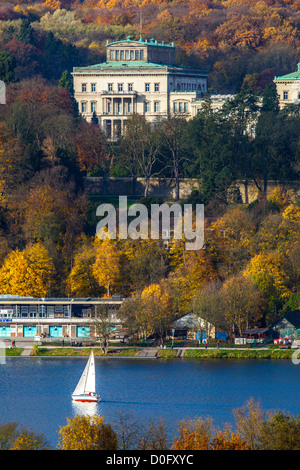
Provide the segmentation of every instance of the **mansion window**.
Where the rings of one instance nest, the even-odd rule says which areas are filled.
[[[96,102],[91,102],[91,111],[92,113],[96,112]]]
[[[188,103],[186,102],[174,102],[173,105],[173,112],[176,113],[188,113]]]
[[[87,110],[87,103],[86,102],[82,102],[81,105],[81,110],[84,114]]]
[[[108,91],[111,92],[113,91],[113,85],[114,84],[110,83],[108,85]]]
[[[81,88],[83,89],[80,91],[85,92],[86,92],[86,85],[87,87],[86,83],[83,83]]]
[[[144,105],[144,109],[145,113],[150,112],[150,103],[149,102],[145,102]]]
[[[145,83],[145,92],[149,92],[150,90],[150,83]]]
[[[134,84],[130,83],[128,85],[128,91],[131,92],[133,91],[133,85]]]
[[[91,92],[96,92],[96,85],[97,84],[93,83],[91,85]]]
[[[159,108],[159,104],[161,103],[158,102],[154,102],[154,112],[157,113],[158,113],[160,109]]]
[[[283,99],[286,100],[288,99],[288,91],[284,91],[283,94]]]
[[[118,84],[118,92],[123,92],[123,84]]]
[[[155,83],[154,86],[154,90],[155,92],[159,92],[159,83]]]

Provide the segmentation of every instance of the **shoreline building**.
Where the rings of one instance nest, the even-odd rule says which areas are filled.
[[[121,327],[120,321],[117,316],[117,312],[124,300],[118,296],[103,299],[81,298],[41,298],[25,297],[14,295],[0,295],[0,338],[25,338],[39,336],[47,338],[77,338],[81,339],[86,338],[95,337],[96,333],[96,319],[99,318],[99,311],[105,307],[105,314],[110,322],[111,329],[117,334]]]
[[[175,65],[175,49],[174,42],[170,45],[153,39],[149,40],[145,39],[134,40],[129,36],[124,40],[106,43],[106,62],[84,67],[73,67],[74,93],[81,115],[90,121],[93,115],[97,116],[99,124],[109,139],[114,140],[124,134],[126,122],[131,114],[138,114],[143,116],[150,122],[179,113],[187,119],[197,115],[197,103],[207,93],[207,73],[201,70]]]
[[[281,76],[275,77],[274,80],[279,98],[279,104],[281,109],[288,104],[300,104],[300,61],[297,65],[297,71]]]

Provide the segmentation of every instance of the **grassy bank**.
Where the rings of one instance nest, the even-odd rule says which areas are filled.
[[[8,356],[20,356],[22,354],[23,350],[22,348],[7,348],[5,351],[5,355]]]
[[[91,348],[78,348],[60,347],[54,348],[38,347],[35,355],[40,356],[89,356],[91,352]],[[129,348],[131,349],[109,349],[107,353],[103,353],[102,348],[92,348],[95,356],[99,356],[106,357],[106,356],[129,357],[136,356],[139,350],[140,349]]]
[[[292,350],[266,349],[262,350],[256,349],[243,350],[239,349],[187,349],[184,354],[184,358],[200,358],[237,359],[241,358],[244,359],[290,359],[294,351]]]
[[[194,349],[186,349],[181,357],[188,358],[211,359],[285,359],[291,359],[294,350],[266,349],[236,349],[232,348],[228,349],[212,349],[196,348]],[[81,356],[85,357],[89,356],[92,349],[95,356],[104,357],[136,357],[140,349],[138,348],[127,348],[123,349],[111,348],[105,354],[101,348],[82,348],[59,347],[49,348],[41,346],[32,350],[32,355],[41,356]],[[178,350],[176,349],[157,349],[157,357],[161,359],[171,359],[175,358]],[[23,349],[7,349],[7,355],[20,355]]]

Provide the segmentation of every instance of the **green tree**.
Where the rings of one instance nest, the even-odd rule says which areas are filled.
[[[279,101],[275,84],[268,84],[265,89],[263,96],[263,101],[261,111],[257,121],[254,148],[255,146],[254,167],[254,181],[258,189],[264,197],[266,196],[268,181],[272,173],[272,169],[274,166],[274,161],[276,164],[276,153],[273,142],[276,137],[276,123],[278,119],[279,109]]]
[[[33,29],[31,26],[30,22],[27,18],[23,18],[21,21],[21,24],[18,36],[17,37],[18,41],[20,41],[26,43],[33,44],[34,42]]]
[[[0,52],[0,80],[2,80],[6,85],[14,81],[15,79],[15,68],[17,64],[15,59],[12,55],[5,51]]]
[[[62,74],[60,79],[58,83],[58,86],[65,88],[69,91],[69,92],[72,97],[74,93],[73,86],[73,82],[72,77],[68,70],[65,70]]]
[[[232,151],[230,147],[230,135],[231,131],[229,121],[219,112],[212,113],[210,100],[207,100],[202,109],[195,118],[190,121],[187,126],[186,131],[189,136],[189,144],[188,148],[190,163],[185,165],[186,175],[199,178],[199,187],[198,198],[199,202],[206,204],[213,198],[218,198],[220,201],[227,202],[229,189],[235,179],[234,169],[232,159]]]

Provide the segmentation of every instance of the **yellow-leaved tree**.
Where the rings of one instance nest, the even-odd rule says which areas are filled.
[[[105,287],[107,291],[107,297],[109,297],[112,289],[117,282],[119,276],[120,270],[120,254],[117,246],[117,242],[108,238],[101,240],[95,237],[95,245],[96,249],[95,256],[95,261],[92,267],[92,271],[95,278],[99,285]]]
[[[55,271],[54,264],[47,250],[41,243],[37,243],[21,251],[17,249],[9,253],[5,259],[0,269],[0,289],[3,294],[9,294],[25,296],[41,297],[45,297],[49,294],[54,277]]]
[[[59,430],[60,437],[57,448],[61,450],[117,450],[117,436],[109,424],[106,424],[103,417],[95,415],[91,416],[87,415],[77,415],[73,418],[67,418],[67,424]]]
[[[101,293],[101,288],[95,278],[93,271],[93,266],[95,262],[95,257],[96,249],[92,242],[86,239],[85,243],[82,243],[75,254],[73,262],[73,266],[67,278],[67,290],[71,295],[81,297],[98,297]]]
[[[162,282],[161,284],[152,284],[149,286],[144,288],[141,295],[143,315],[145,319],[145,324],[148,324],[148,328],[155,331],[159,334],[162,341],[164,335],[171,322],[172,316],[172,299],[166,287],[166,283]]]
[[[209,253],[203,250],[197,250],[186,253],[186,258],[184,263],[180,265],[172,272],[170,274],[168,278],[168,282],[170,286],[170,291],[179,313],[187,313],[191,306],[191,301],[192,299],[202,286],[212,280],[217,279],[218,274],[213,264],[213,260]]]
[[[273,252],[268,253],[260,253],[254,256],[250,261],[244,272],[244,277],[250,277],[252,280],[264,294],[270,303],[270,305],[276,306],[281,302],[288,299],[292,292],[289,287],[289,277],[285,267],[285,261],[283,253]]]

